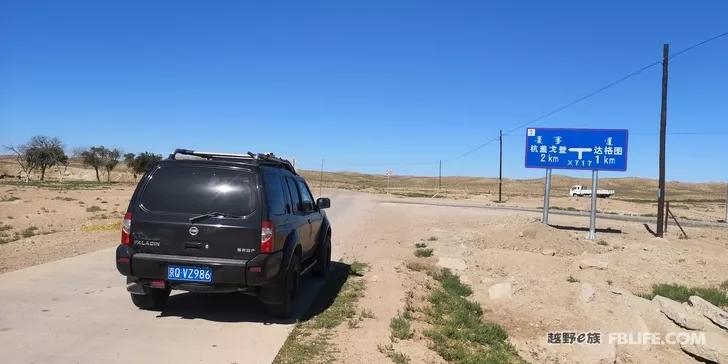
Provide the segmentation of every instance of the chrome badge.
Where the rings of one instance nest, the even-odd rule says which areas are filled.
[[[188,231],[191,236],[195,236],[199,233],[199,229],[195,226],[191,226],[193,227],[190,227],[189,231]]]

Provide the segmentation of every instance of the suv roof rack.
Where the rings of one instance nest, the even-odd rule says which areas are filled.
[[[168,159],[175,160],[177,154],[184,155],[193,156],[210,160],[236,160],[251,161],[260,164],[274,165],[284,168],[297,175],[297,173],[293,165],[287,160],[276,156],[272,153],[260,153],[256,154],[251,152],[244,154],[227,153],[213,152],[197,151],[186,149],[175,149],[173,153],[169,155]]]

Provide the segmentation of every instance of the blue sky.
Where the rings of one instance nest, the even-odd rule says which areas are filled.
[[[714,35],[728,31],[728,2],[720,1],[602,2],[551,1],[375,1],[251,2],[150,1],[0,1],[0,144],[19,144],[38,134],[60,137],[69,148],[103,144],[132,152],[151,151],[165,154],[176,147],[229,151],[270,151],[297,159],[299,167],[318,169],[323,157],[326,169],[381,173],[390,168],[398,174],[437,175],[437,161],[442,158],[444,175],[498,176],[498,147],[496,142],[457,160],[451,160],[497,135],[499,129],[509,130],[661,58],[662,43],[671,43],[674,52]],[[668,137],[668,179],[692,181],[728,179],[724,148],[728,133],[728,36],[678,56],[671,62],[668,123],[669,132],[713,132],[704,135],[674,134]],[[631,133],[628,172],[602,175],[656,177],[660,99],[660,70],[658,66],[571,108],[539,122],[534,126],[628,128]],[[504,138],[504,174],[513,178],[541,176],[543,171],[523,168],[525,127]]]

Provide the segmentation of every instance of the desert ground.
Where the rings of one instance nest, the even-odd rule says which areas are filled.
[[[694,363],[701,359],[678,344],[655,345],[610,343],[606,338],[607,333],[669,333],[689,331],[651,294],[655,284],[671,284],[718,290],[728,279],[728,226],[720,222],[724,212],[720,199],[724,187],[719,184],[693,184],[671,183],[678,219],[702,223],[685,225],[688,240],[672,224],[663,239],[652,236],[654,209],[648,180],[607,180],[602,187],[618,190],[614,199],[600,199],[597,241],[585,240],[588,217],[563,214],[588,210],[589,198],[565,198],[565,188],[584,181],[555,176],[550,225],[540,223],[540,181],[506,181],[506,203],[494,203],[493,180],[444,179],[445,192],[435,189],[431,179],[411,179],[387,190],[380,177],[327,172],[320,187],[317,172],[305,172],[315,194],[332,197],[333,256],[344,265],[360,263],[366,268],[339,287],[345,293],[352,281],[359,289],[348,303],[346,319],[331,325],[312,325],[336,308],[342,294],[326,298],[327,286],[310,280],[311,293],[300,301],[298,322],[269,322],[258,304],[243,297],[198,298],[182,292],[174,295],[165,311],[155,313],[136,310],[128,300],[123,279],[116,271],[111,257],[119,238],[119,223],[134,187],[133,178],[122,169],[112,174],[112,184],[90,182],[94,171],[72,165],[63,181],[21,183],[15,180],[0,182],[0,354],[10,362],[155,362],[159,360],[233,362],[445,363],[461,361],[445,355],[433,338],[432,297],[440,285],[436,272],[446,268],[473,290],[466,298],[481,308],[480,320],[504,328],[516,360],[537,363]],[[727,332],[700,315],[690,332],[709,332],[710,355],[718,362],[726,357]],[[549,332],[602,332],[602,343],[585,345],[548,344]],[[318,301],[326,299],[334,302],[311,314]],[[146,353],[142,359],[124,348],[138,347]],[[395,332],[395,322],[405,322],[405,335]]]

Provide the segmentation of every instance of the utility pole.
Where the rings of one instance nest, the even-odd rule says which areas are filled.
[[[320,180],[320,191],[319,196],[322,196],[323,178],[323,177],[324,159],[322,157],[321,163]]]
[[[498,198],[498,202],[501,203],[502,201],[502,171],[503,163],[502,165],[503,147],[503,135],[502,130],[501,128],[499,135],[500,148],[499,157],[499,181]]]
[[[662,82],[662,96],[661,103],[660,126],[660,139],[659,162],[659,180],[657,221],[657,236],[662,238],[664,234],[665,204],[665,156],[666,134],[667,104],[668,74],[669,50],[669,44],[663,44],[663,59],[662,63],[663,67]]]
[[[728,225],[728,181],[726,184],[726,201],[725,214],[724,223],[727,223]]]
[[[442,162],[440,159],[439,164],[439,169],[438,186],[438,191],[440,191],[442,186],[442,182],[441,184],[442,178]]]

